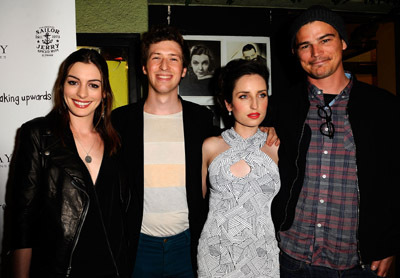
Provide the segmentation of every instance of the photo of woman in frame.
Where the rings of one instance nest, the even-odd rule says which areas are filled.
[[[179,87],[179,94],[183,96],[212,96],[213,92],[211,87],[211,81],[216,68],[220,67],[220,41],[209,41],[187,40],[190,52],[190,61],[186,75],[182,80]]]

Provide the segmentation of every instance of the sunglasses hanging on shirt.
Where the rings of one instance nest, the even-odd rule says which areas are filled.
[[[331,140],[333,137],[335,132],[335,128],[333,123],[332,122],[332,117],[331,119],[332,113],[332,111],[330,106],[328,105],[320,106],[322,105],[317,105],[318,110],[318,114],[321,118],[325,120],[325,122],[321,124],[320,129],[321,134],[330,138]]]

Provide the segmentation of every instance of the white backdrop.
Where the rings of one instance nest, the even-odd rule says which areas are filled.
[[[38,116],[43,116],[49,112],[52,104],[52,87],[56,77],[59,65],[68,55],[76,49],[75,6],[75,0],[0,0],[0,7],[0,205],[5,208],[5,193],[10,161],[14,146],[14,142],[17,129],[26,121]],[[3,234],[3,209],[0,209],[0,242],[2,242]]]

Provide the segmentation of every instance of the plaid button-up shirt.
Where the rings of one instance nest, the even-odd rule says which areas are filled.
[[[356,150],[352,132],[346,109],[352,85],[351,79],[346,88],[329,103],[325,104],[322,91],[310,83],[309,90],[310,107],[306,121],[312,131],[312,136],[307,155],[306,172],[303,186],[297,204],[295,218],[292,226],[289,230],[280,233],[281,240],[280,245],[283,251],[294,258],[314,265],[327,267],[338,270],[348,269],[358,264],[357,239],[358,215],[358,194],[357,171],[355,155]],[[332,112],[332,122],[335,128],[335,132],[332,139],[321,134],[320,127],[326,120],[318,116],[318,106],[330,105]]]

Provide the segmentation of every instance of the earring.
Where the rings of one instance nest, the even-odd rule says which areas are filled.
[[[231,116],[232,112],[231,114],[231,111],[228,111],[228,115]]]

